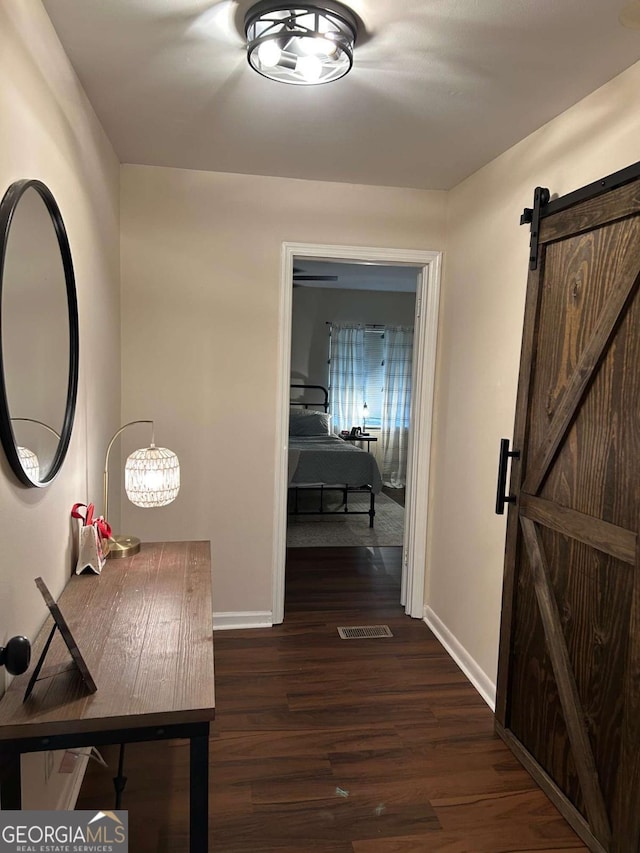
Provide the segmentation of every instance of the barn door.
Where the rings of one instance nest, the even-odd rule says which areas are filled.
[[[640,849],[640,562],[637,545],[640,507],[640,172],[639,164],[571,195],[549,202],[546,190],[537,189],[534,210],[524,211],[523,220],[531,223],[531,254],[513,450],[503,447],[503,472],[511,456],[510,495],[498,494],[498,512],[504,499],[509,507],[496,716],[498,730],[592,850],[637,853]]]

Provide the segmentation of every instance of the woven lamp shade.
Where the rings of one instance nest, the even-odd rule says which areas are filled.
[[[36,483],[40,477],[39,466],[39,460],[36,454],[28,448],[20,446],[18,446],[17,449],[18,456],[23,469],[29,477],[31,479]]]
[[[147,508],[164,506],[172,502],[177,497],[180,486],[180,469],[178,457],[170,449],[152,446],[133,452],[127,459],[125,467],[125,490],[130,501],[137,506]]]

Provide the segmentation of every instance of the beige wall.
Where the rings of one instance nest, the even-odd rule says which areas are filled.
[[[451,191],[448,201],[448,242],[442,295],[432,504],[433,519],[426,602],[492,681],[496,676],[505,521],[494,514],[498,447],[500,438],[512,435],[528,258],[529,230],[518,225],[523,208],[532,204],[534,187],[541,184],[560,196],[639,160],[640,147],[640,67],[639,63],[514,147]]]
[[[91,497],[100,502],[101,469],[106,434],[119,420],[119,163],[74,75],[39,0],[12,0],[0,3],[0,195],[18,178],[38,178],[50,187],[59,204],[68,232],[77,281],[80,321],[81,374],[76,420],[66,462],[56,480],[46,489],[26,488],[18,484],[0,451],[0,540],[3,546],[0,605],[0,644],[17,632],[33,638],[45,619],[46,609],[32,579],[41,574],[55,596],[59,594],[71,572],[71,550],[75,529],[70,523],[71,504]],[[0,685],[6,676],[1,670]]]
[[[212,543],[216,612],[271,611],[276,399],[278,371],[277,349],[281,249],[283,241],[442,250],[444,239],[444,193],[368,187],[124,165],[122,171],[123,417],[127,419],[150,417],[157,420],[157,442],[173,448],[181,458],[182,492],[174,504],[158,510],[140,510],[125,501],[123,529],[147,539],[210,539]],[[133,436],[126,450],[136,446]]]

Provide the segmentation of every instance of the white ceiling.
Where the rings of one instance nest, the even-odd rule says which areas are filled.
[[[617,17],[626,0],[354,0],[349,4],[363,22],[351,73],[340,81],[315,87],[289,86],[262,78],[248,67],[242,34],[242,19],[253,0],[44,0],[44,5],[98,115],[122,162],[389,186],[448,189],[538,127],[640,59],[640,32],[622,28]]]

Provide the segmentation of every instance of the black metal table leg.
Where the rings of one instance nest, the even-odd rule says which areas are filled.
[[[190,853],[208,853],[208,817],[209,739],[208,732],[204,735],[190,737]]]
[[[2,766],[2,772],[0,784],[0,807],[3,811],[10,810],[21,810],[22,806],[21,797],[21,774],[20,753],[0,752],[0,763]]]
[[[123,775],[124,767],[125,744],[121,742],[120,746],[118,768],[117,776],[113,778],[113,782],[115,791],[115,809],[118,810],[121,808],[122,800],[122,795],[125,789],[127,781],[127,777]]]

